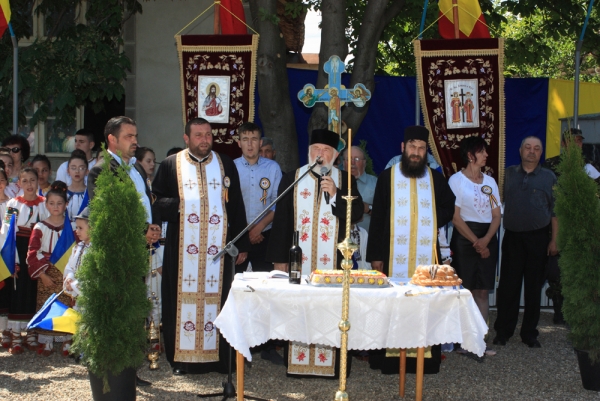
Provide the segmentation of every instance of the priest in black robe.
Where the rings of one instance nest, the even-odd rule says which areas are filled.
[[[406,128],[402,145],[402,154],[399,173],[408,178],[420,179],[430,172],[435,198],[435,221],[437,222],[435,243],[437,240],[437,233],[439,228],[444,226],[452,220],[455,208],[455,197],[445,177],[437,171],[430,169],[427,165],[427,146],[429,131],[423,126],[413,126]],[[392,183],[392,169],[399,168],[395,165],[381,172],[378,178],[374,196],[368,240],[366,260],[371,263],[372,268],[380,271],[389,276],[393,276],[390,267],[391,227],[394,204],[391,199],[393,189],[396,198],[394,202],[398,201],[400,193],[408,198],[410,194],[409,188],[403,190],[391,188],[398,183]],[[369,360],[371,369],[380,369],[385,374],[397,374],[399,367],[399,357],[385,357],[387,350],[374,350],[369,352]],[[441,347],[437,345],[431,348],[432,357],[425,359],[424,373],[438,373],[441,360]],[[415,358],[407,358],[407,371],[414,374],[416,362]],[[409,231],[411,225],[408,221],[406,235],[415,238],[416,234]],[[438,260],[442,261],[438,244],[436,248]]]
[[[202,373],[216,371],[220,373],[227,373],[229,345],[219,333],[219,362],[187,363],[174,360],[177,326],[178,296],[180,265],[180,230],[186,222],[180,212],[181,202],[178,183],[178,153],[167,158],[162,162],[155,176],[152,187],[156,200],[153,207],[168,224],[164,253],[162,281],[162,315],[163,335],[166,357],[173,368],[173,374],[178,375],[188,373]],[[245,209],[241,192],[238,173],[233,161],[227,156],[212,152],[212,133],[210,124],[204,119],[199,118],[188,121],[185,128],[184,140],[189,148],[183,151],[193,165],[200,165],[216,157],[221,159],[223,175],[220,185],[226,200],[225,209],[227,216],[226,243],[240,233],[246,226]],[[230,256],[225,253],[222,281],[221,306],[225,303],[231,286],[232,276]],[[235,244],[240,252],[236,260],[236,264],[242,263],[247,257],[249,242],[247,233]],[[207,200],[202,194],[207,185],[216,184],[204,182],[204,190],[199,184],[197,188],[200,193],[200,203]],[[206,222],[201,222],[198,237],[205,235],[208,228]],[[207,255],[207,260],[212,259],[211,255]]]
[[[435,207],[437,230],[452,221],[455,208],[455,197],[445,177],[437,171],[430,169],[427,165],[426,151],[429,132],[425,127],[414,126],[406,128],[404,141],[401,146],[403,150],[400,165],[400,171],[406,177],[418,178],[426,174],[428,168],[431,172],[435,196]],[[391,202],[391,171],[396,165],[383,171],[379,176],[375,191],[372,210],[366,257],[374,269],[381,271],[385,274],[389,273],[390,242],[391,230],[391,210],[393,206]],[[409,143],[418,145],[419,151],[406,145]],[[437,246],[438,260],[442,260],[439,254],[439,246]]]

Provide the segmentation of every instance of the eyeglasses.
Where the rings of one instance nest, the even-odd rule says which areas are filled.
[[[9,150],[13,153],[17,153],[21,152],[21,148],[19,147],[14,147],[10,148],[6,148]]]
[[[365,160],[364,158],[354,157],[355,158],[351,158],[351,162],[354,163],[359,163],[357,162]]]
[[[78,171],[82,172],[88,169],[86,168],[88,167],[83,166],[77,167],[73,166],[68,168],[70,169],[68,170],[73,171]]]

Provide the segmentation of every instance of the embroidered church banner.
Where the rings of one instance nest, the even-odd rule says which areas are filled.
[[[213,150],[235,158],[241,155],[241,150],[235,142],[237,138],[237,129],[243,122],[254,121],[255,108],[256,56],[258,44],[258,35],[176,35],[180,69],[184,126],[190,119],[202,117],[211,123],[213,136]]]
[[[504,52],[504,42],[502,38],[486,39],[419,40],[414,42],[417,71],[417,84],[426,127],[431,131],[430,144],[435,157],[441,164],[444,174],[447,178],[464,167],[460,153],[460,144],[463,139],[476,135],[482,137],[488,144],[488,157],[484,172],[496,180],[502,192],[504,170],[505,138],[504,79],[503,74]]]

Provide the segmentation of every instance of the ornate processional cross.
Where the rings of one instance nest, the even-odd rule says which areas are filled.
[[[356,84],[354,88],[348,89],[341,83],[341,75],[345,70],[345,65],[338,56],[332,55],[324,65],[324,70],[328,75],[328,83],[324,89],[317,89],[311,84],[306,84],[301,91],[298,92],[298,99],[307,107],[313,107],[317,102],[324,103],[328,108],[328,129],[342,135],[341,107],[347,102],[351,102],[358,107],[363,107],[371,97],[371,92],[361,83]]]

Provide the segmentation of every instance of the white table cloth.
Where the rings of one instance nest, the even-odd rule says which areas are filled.
[[[446,343],[461,343],[463,348],[482,357],[486,347],[484,337],[488,329],[469,291],[465,290],[419,287],[408,284],[379,289],[350,287],[350,324],[348,349],[363,350],[390,348],[414,348]],[[245,280],[237,273],[226,303],[214,323],[229,343],[247,359],[251,360],[250,348],[264,343],[270,339],[278,339],[340,347],[342,337],[337,324],[341,321],[342,287],[317,287],[307,284],[303,278],[301,285],[290,285],[286,279],[265,278]],[[406,296],[408,291],[415,296]]]

